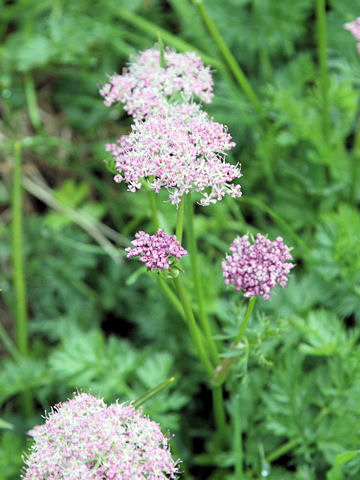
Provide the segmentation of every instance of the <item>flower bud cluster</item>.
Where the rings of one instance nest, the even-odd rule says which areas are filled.
[[[26,466],[22,479],[27,480],[145,480],[164,480],[177,478],[177,463],[172,458],[169,450],[168,441],[161,431],[160,426],[142,414],[141,410],[136,410],[133,406],[117,403],[107,406],[104,401],[89,394],[82,393],[76,395],[69,401],[59,404],[47,415],[45,424],[35,427],[29,432],[35,441],[31,451],[25,460]]]
[[[244,297],[251,297],[260,295],[267,300],[275,286],[279,283],[283,288],[287,282],[287,276],[294,265],[286,261],[293,259],[288,249],[280,236],[273,242],[264,236],[258,233],[255,241],[252,245],[248,235],[236,238],[231,245],[230,248],[232,255],[227,255],[222,264],[223,275],[225,279],[225,283],[234,285],[236,289],[244,291]]]
[[[163,230],[159,229],[157,233],[153,235],[150,235],[141,230],[135,234],[135,239],[131,242],[133,246],[126,249],[128,259],[140,255],[140,261],[146,264],[147,267],[152,270],[162,270],[170,268],[170,257],[180,258],[188,253],[184,248],[182,248],[175,235],[167,235]]]

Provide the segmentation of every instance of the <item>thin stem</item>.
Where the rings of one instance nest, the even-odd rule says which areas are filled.
[[[173,306],[178,313],[185,319],[185,316],[183,308],[181,303],[177,297],[173,292],[172,290],[163,279],[159,277],[158,279],[158,283],[163,292],[169,301]]]
[[[234,342],[235,346],[242,340],[244,334],[250,319],[256,300],[257,296],[252,296],[254,297],[251,297],[246,311],[244,319],[240,327],[237,337],[236,337]]]
[[[175,378],[176,377],[172,377],[160,384],[155,387],[136,399],[133,403],[133,405],[136,409],[142,405],[149,400],[159,393],[167,388],[174,382]]]
[[[208,357],[201,338],[201,333],[196,323],[184,286],[180,277],[176,277],[174,280],[178,293],[180,300],[182,303],[189,328],[199,356],[207,373],[211,376],[213,375],[213,368]]]
[[[27,307],[26,288],[24,270],[23,247],[23,223],[22,200],[22,188],[21,184],[22,178],[22,167],[21,144],[17,141],[14,145],[14,163],[13,180],[12,203],[12,254],[13,276],[16,302],[15,307],[16,333],[15,335],[17,347],[22,355],[28,355],[28,324]]]
[[[41,132],[42,124],[37,103],[35,86],[34,81],[32,74],[29,72],[24,75],[25,93],[28,110],[30,120],[33,127],[36,131]]]
[[[276,460],[282,456],[287,453],[300,443],[298,439],[292,439],[282,445],[273,451],[273,452],[266,456],[266,460],[270,463]]]
[[[360,116],[357,125],[352,153],[353,170],[352,174],[350,190],[349,200],[352,205],[356,207],[356,189],[358,184],[358,180],[360,167]]]
[[[318,52],[318,58],[320,70],[320,86],[322,98],[322,127],[325,140],[329,138],[330,123],[329,112],[329,76],[327,58],[327,42],[326,19],[326,0],[316,0],[316,17]]]
[[[202,0],[193,0],[193,2],[197,7],[205,25],[218,47],[226,63],[243,91],[256,111],[261,115],[263,112],[262,105],[254,91],[244,72],[243,71],[228,47],[216,26],[216,25],[210,16]]]
[[[226,438],[226,418],[224,406],[222,386],[213,386],[212,388],[213,408],[216,427],[218,433],[221,438]]]
[[[184,210],[185,202],[184,196],[183,196],[178,206],[177,212],[176,233],[176,237],[181,245],[183,232],[184,214]]]
[[[13,180],[12,199],[11,203],[12,209],[11,235],[12,243],[12,261],[13,279],[15,295],[15,335],[16,343],[19,353],[24,356],[28,355],[29,350],[28,341],[28,325],[27,302],[26,287],[24,269],[23,230],[22,190],[21,179],[22,181],[22,163],[21,144],[17,140],[14,144],[14,163]],[[24,411],[28,417],[32,415],[33,408],[31,395],[29,391],[25,391],[22,396]]]
[[[199,272],[197,244],[194,229],[194,212],[191,194],[188,194],[187,203],[186,227],[187,239],[187,245],[189,252],[191,264],[194,286],[199,309],[199,317],[201,325],[204,331],[211,356],[216,365],[219,363],[219,357],[215,341],[214,341],[208,317],[206,313],[204,298],[203,293],[202,277]]]
[[[215,372],[213,379],[213,383],[218,386],[222,384],[226,379],[230,369],[232,365],[236,359],[236,355],[234,356],[224,358],[220,364],[216,367]],[[242,339],[250,319],[256,300],[256,296],[250,298],[245,315],[243,321],[240,326],[239,331],[231,347],[231,350],[234,350],[238,345]]]
[[[155,193],[152,190],[148,189],[148,196],[151,213],[151,215],[155,231],[157,232],[160,227],[160,224],[158,216],[156,201]]]
[[[243,457],[242,434],[241,418],[240,403],[240,398],[237,394],[235,398],[235,403],[233,421],[233,427],[234,435],[233,444],[234,448],[235,468],[234,467],[235,472],[235,476],[236,480],[241,480],[243,477]]]

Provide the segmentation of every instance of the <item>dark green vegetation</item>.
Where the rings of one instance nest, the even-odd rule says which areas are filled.
[[[280,234],[293,249],[297,265],[285,290],[278,289],[268,302],[259,300],[246,339],[254,347],[237,362],[230,379],[239,393],[226,404],[229,418],[242,418],[234,425],[243,432],[243,450],[248,479],[260,477],[262,471],[270,471],[268,478],[276,480],[337,480],[360,477],[360,456],[355,455],[341,467],[333,465],[347,459],[338,455],[360,448],[360,211],[360,129],[359,124],[360,62],[355,40],[342,26],[360,15],[360,8],[354,0],[329,0],[325,19],[324,2],[308,0],[292,2],[252,0],[206,0],[207,10],[250,82],[251,88],[230,58],[227,63],[205,25],[206,13],[187,0],[78,1],[52,0],[0,2],[0,76],[1,220],[0,227],[1,347],[0,394],[0,480],[18,479],[27,430],[41,419],[42,410],[66,398],[77,388],[101,394],[107,401],[135,399],[174,374],[175,384],[144,404],[145,411],[174,434],[173,453],[183,459],[184,479],[232,479],[235,459],[229,427],[229,444],[218,445],[214,439],[210,392],[203,387],[204,374],[180,317],[163,297],[153,276],[139,269],[137,261],[125,261],[123,249],[139,227],[152,231],[146,192],[129,193],[114,183],[105,165],[104,144],[129,130],[130,121],[120,107],[105,108],[97,88],[109,72],[121,71],[130,53],[153,46],[160,26],[164,43],[180,50],[198,50],[214,68],[215,100],[207,109],[217,120],[226,124],[238,146],[228,159],[242,164],[243,198],[197,209],[196,226],[201,252],[201,273],[207,280],[207,309],[218,321],[220,335],[235,338],[241,316],[241,295],[223,285],[220,263],[235,235],[259,231],[273,238]],[[170,233],[175,221],[173,206],[160,200],[162,221]],[[24,198],[21,210],[20,169],[23,173]],[[191,288],[191,276],[184,274],[184,281]],[[21,214],[25,241],[21,244]],[[25,268],[26,292],[22,279]]]

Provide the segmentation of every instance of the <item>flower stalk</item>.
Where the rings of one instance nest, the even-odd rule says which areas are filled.
[[[214,385],[218,386],[222,385],[225,381],[227,377],[231,367],[236,360],[237,356],[225,357],[220,364],[216,367],[213,381]],[[256,300],[256,296],[251,297],[249,302],[247,308],[243,321],[240,326],[239,331],[231,347],[231,350],[235,350],[239,345],[244,335],[246,329],[248,325]]]
[[[28,325],[27,300],[25,275],[24,270],[23,224],[22,187],[22,156],[21,143],[17,140],[14,144],[14,159],[13,184],[11,204],[12,210],[11,235],[12,266],[15,297],[15,336],[16,344],[19,354],[23,356],[27,356],[29,352]],[[32,397],[29,391],[25,391],[22,396],[22,403],[25,415],[29,418],[33,411]]]
[[[188,194],[187,199],[186,231],[187,237],[187,246],[190,256],[193,280],[195,288],[195,293],[198,305],[200,323],[205,335],[210,354],[215,364],[219,364],[219,356],[216,344],[213,337],[208,317],[206,313],[203,291],[202,276],[200,275],[198,263],[198,255],[196,238],[194,228],[194,211],[191,194]]]

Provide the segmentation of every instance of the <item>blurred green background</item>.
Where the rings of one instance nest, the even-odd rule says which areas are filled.
[[[211,407],[200,367],[194,366],[193,348],[176,313],[162,297],[152,276],[125,259],[123,250],[138,229],[152,230],[145,192],[132,194],[113,182],[104,145],[130,130],[131,121],[120,106],[106,108],[97,90],[110,74],[121,71],[132,53],[154,46],[159,30],[164,44],[180,51],[196,50],[214,71],[215,99],[206,109],[218,121],[227,124],[237,146],[228,159],[242,164],[242,200],[227,199],[214,206],[197,209],[196,227],[201,251],[201,272],[207,279],[208,310],[216,319],[220,332],[230,338],[236,330],[241,309],[239,296],[224,286],[219,265],[233,237],[249,232],[283,236],[297,263],[286,290],[279,289],[269,302],[260,301],[249,338],[254,354],[238,363],[231,380],[237,396],[226,403],[230,419],[239,401],[243,412],[243,440],[249,480],[268,470],[270,480],[360,478],[360,461],[356,456],[342,468],[333,469],[336,455],[360,447],[360,347],[360,261],[359,166],[360,153],[359,108],[360,62],[355,39],[342,26],[360,15],[360,5],[352,0],[282,2],[278,0],[205,0],[205,7],[253,88],[259,105],[255,109],[211,35],[197,6],[188,0],[13,1],[0,1],[0,213],[1,362],[0,375],[0,480],[19,479],[27,428],[41,421],[41,410],[69,397],[76,388],[101,394],[108,401],[131,400],[175,374],[175,385],[145,405],[146,412],[174,434],[173,451],[183,459],[184,479],[233,479],[234,453],[212,441]],[[160,194],[161,222],[170,232],[176,222],[173,208]],[[14,324],[19,315],[29,327],[30,351],[22,349]],[[26,292],[19,297],[14,286],[22,280],[16,265],[23,252]],[[16,160],[22,164],[23,201],[20,209],[20,179],[14,175]],[[19,241],[22,232],[13,223],[23,215],[23,247]],[[25,314],[18,305],[27,304]]]

